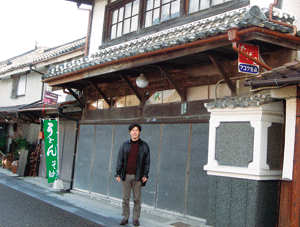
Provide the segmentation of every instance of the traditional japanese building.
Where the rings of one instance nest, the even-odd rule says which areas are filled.
[[[86,4],[91,6],[88,42],[88,56],[52,67],[42,78],[49,86],[69,89],[84,110],[80,121],[73,183],[73,189],[115,200],[121,200],[121,188],[114,178],[117,152],[122,142],[128,139],[128,124],[133,122],[142,124],[142,139],[149,143],[151,150],[151,166],[149,182],[143,191],[143,204],[163,211],[201,220],[212,226],[299,226],[299,193],[298,158],[296,118],[297,114],[299,73],[298,51],[300,47],[300,36],[295,23],[300,5],[298,1],[266,1],[236,0],[208,1],[180,0],[158,1],[154,0],[112,1],[99,0],[91,1],[75,1],[79,5]],[[292,160],[294,156],[296,165]]]
[[[43,140],[39,139],[39,134],[42,130],[41,125],[42,118],[60,118],[60,139],[62,152],[60,152],[62,162],[68,162],[69,157],[73,157],[75,144],[76,132],[76,123],[73,119],[80,119],[82,110],[73,97],[67,90],[53,88],[49,87],[41,81],[41,75],[45,75],[48,71],[48,69],[58,64],[62,64],[67,61],[75,60],[85,56],[86,37],[58,46],[49,48],[37,45],[33,50],[8,59],[0,63],[0,137],[5,143],[6,148],[4,153],[14,153],[13,141],[17,138],[22,138],[32,145],[31,150],[33,152],[39,143],[42,147]],[[63,166],[61,177],[66,181],[70,181],[73,161]],[[54,104],[44,103],[45,92],[49,92],[54,94],[58,97]],[[42,151],[40,163],[39,176],[46,177],[45,157]],[[67,115],[61,113],[62,108]],[[23,164],[26,165],[26,157]]]

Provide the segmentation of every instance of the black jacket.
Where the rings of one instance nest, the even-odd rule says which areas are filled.
[[[135,176],[135,180],[139,180],[142,181],[142,178],[145,177],[148,179],[148,177],[150,166],[150,151],[149,147],[147,143],[141,140],[140,139],[139,144],[137,162],[136,172]],[[116,173],[115,177],[121,177],[122,181],[125,181],[126,175],[126,170],[129,153],[131,146],[130,140],[125,142],[124,142],[120,148],[117,160]]]

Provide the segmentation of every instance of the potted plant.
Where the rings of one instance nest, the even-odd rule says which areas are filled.
[[[24,138],[20,137],[16,137],[18,138],[14,139],[14,157],[19,157],[21,151],[24,150],[28,150],[29,148],[30,143]]]

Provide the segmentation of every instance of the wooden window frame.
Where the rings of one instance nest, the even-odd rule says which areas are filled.
[[[111,40],[110,36],[112,21],[112,15],[113,11],[120,7],[124,6],[128,3],[134,1],[130,0],[126,1],[120,0],[121,1],[116,1],[106,5],[105,24],[105,30],[103,38],[103,45],[98,49],[104,48],[110,45],[118,44],[127,40],[136,38],[156,32],[162,30],[177,26],[197,20],[222,13],[245,6],[250,5],[250,0],[235,0],[212,6],[210,8],[191,13],[188,13],[189,4],[188,0],[180,0],[180,4],[179,17],[174,18],[160,23],[159,24],[147,27],[144,26],[145,22],[146,8],[146,0],[140,0],[139,4],[138,25],[137,30],[123,35],[119,37],[112,39]]]
[[[179,18],[180,16],[181,9],[180,8],[181,0],[145,0],[146,4],[145,5],[145,10],[144,8],[145,16],[143,26],[143,28],[147,28],[153,26],[158,25],[172,19]],[[172,6],[174,2],[178,2],[178,16],[176,16],[172,18]],[[169,6],[168,12],[168,16],[170,16],[166,19],[162,19],[163,11],[164,11],[163,8],[167,6]],[[148,12],[150,16],[150,12],[151,14],[151,25],[147,26],[147,16]],[[158,23],[154,24],[154,16],[155,12],[158,12],[158,15],[157,20],[158,18]],[[152,6],[149,7],[152,7],[148,9],[148,1],[152,1]],[[157,6],[156,3],[159,2],[159,3]]]

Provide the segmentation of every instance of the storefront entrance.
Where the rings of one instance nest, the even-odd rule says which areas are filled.
[[[203,166],[207,164],[209,123],[184,123],[182,124],[142,124],[142,128],[141,139],[145,141],[149,144],[151,152],[151,165],[148,183],[142,192],[142,203],[155,208],[179,213],[185,216],[191,216],[203,219],[206,219],[207,215],[206,210],[208,202],[208,180],[206,171],[203,170]],[[114,177],[115,173],[117,154],[122,143],[130,138],[128,130],[128,125],[81,125],[80,129],[77,155],[76,160],[74,184],[74,189],[103,195],[109,198],[116,198],[121,199],[122,193],[122,185],[118,183]]]

